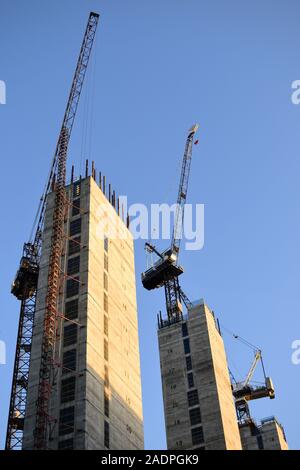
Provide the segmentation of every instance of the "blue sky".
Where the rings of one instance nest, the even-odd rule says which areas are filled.
[[[277,395],[275,400],[261,400],[252,407],[254,416],[259,418],[275,414],[283,424],[291,448],[300,449],[298,392],[300,367],[291,363],[291,342],[300,338],[299,321],[300,154],[299,149],[300,107],[291,103],[291,82],[300,78],[299,47],[300,40],[299,25],[300,4],[295,0],[279,1],[201,0],[98,0],[29,1],[3,0],[1,4],[0,27],[0,77],[7,85],[7,105],[0,105],[0,147],[2,162],[1,198],[2,202],[1,318],[0,339],[7,343],[7,365],[0,365],[0,446],[4,442],[19,306],[10,293],[10,284],[17,268],[23,243],[28,237],[54,150],[78,53],[89,11],[94,10],[101,14],[96,47],[89,78],[90,101],[85,91],[70,146],[70,159],[79,169],[85,156],[95,160],[97,168],[105,173],[119,194],[127,194],[130,202],[154,203],[175,202],[182,154],[187,130],[197,120],[200,124],[199,145],[194,152],[188,198],[190,203],[205,203],[205,245],[202,251],[182,253],[181,261],[185,268],[181,283],[190,298],[204,298],[220,319],[221,324],[262,348],[267,372],[274,379]],[[135,244],[146,449],[165,448],[165,438],[156,330],[156,313],[164,307],[163,291],[149,293],[142,289],[139,276],[146,263],[142,240]],[[245,375],[252,359],[252,352],[232,339],[224,330],[224,338],[232,368]],[[93,122],[86,134],[82,123],[85,114]],[[90,109],[84,104],[94,101]]]

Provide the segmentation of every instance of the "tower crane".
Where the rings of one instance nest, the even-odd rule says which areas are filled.
[[[184,208],[186,202],[192,155],[192,151],[195,133],[197,132],[199,125],[195,124],[188,132],[183,158],[179,187],[177,201],[172,238],[170,247],[161,253],[156,248],[153,244],[146,242],[145,247],[146,251],[150,253],[154,253],[158,256],[158,260],[146,271],[142,273],[142,283],[144,288],[151,290],[164,286],[168,321],[172,322],[177,321],[182,317],[182,300],[186,306],[190,306],[191,304],[187,297],[183,292],[179,284],[178,277],[184,272],[183,267],[178,264],[178,261],[184,216]]]
[[[24,244],[23,253],[18,271],[12,287],[11,291],[21,302],[17,340],[7,430],[5,450],[18,450],[22,448],[25,412],[27,399],[27,392],[34,318],[36,307],[36,299],[42,243],[42,235],[44,224],[47,197],[53,188],[55,195],[55,203],[53,219],[53,229],[49,262],[48,285],[44,318],[42,348],[42,359],[40,368],[35,433],[35,449],[45,449],[47,436],[51,422],[49,414],[49,402],[51,397],[52,385],[54,344],[57,338],[57,306],[60,278],[60,259],[62,252],[64,234],[63,229],[65,205],[66,166],[68,145],[70,138],[89,60],[97,28],[99,17],[98,13],[91,12],[88,21],[83,40],[59,136],[54,156],[51,165],[48,179],[43,194],[41,198],[30,241]]]
[[[271,378],[266,376],[262,355],[262,351],[244,340],[242,341],[254,349],[254,358],[245,380],[241,382],[232,381],[232,392],[234,397],[238,420],[241,425],[243,422],[251,420],[250,410],[248,404],[249,401],[267,397],[274,400],[275,396],[274,386]],[[251,381],[259,361],[261,363],[264,377],[264,384],[257,386],[252,385]],[[235,334],[235,339],[242,339],[237,336]],[[234,378],[231,373],[232,378]]]

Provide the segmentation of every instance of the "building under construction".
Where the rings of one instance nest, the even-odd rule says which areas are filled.
[[[234,404],[223,342],[214,317],[210,309],[200,300],[194,303],[189,311],[188,316],[177,322],[170,324],[167,320],[159,322],[158,334],[164,402],[168,449],[189,449],[226,450],[241,449],[241,442]]]
[[[73,166],[70,184],[66,182],[67,150],[99,19],[99,14],[91,13],[88,20],[48,181],[38,211],[36,229],[31,240],[25,244],[20,266],[11,291],[21,302],[20,316],[5,449],[143,449],[143,425],[134,263],[133,239],[128,229],[128,218],[115,193],[102,174],[97,174],[94,163],[90,175],[87,161],[85,176],[75,179]]]
[[[49,175],[40,204],[32,238],[25,244],[20,265],[11,290],[21,304],[6,440],[6,450],[29,449],[90,449],[137,450],[143,448],[143,424],[133,239],[129,229],[129,220],[117,196],[102,174],[97,173],[93,162],[91,172],[87,161],[85,174],[76,178],[72,167],[71,178],[67,182],[66,173],[68,147],[99,19],[99,14],[90,13]],[[161,252],[151,243],[146,244],[147,253],[159,258],[142,276],[143,286],[150,291],[163,286],[165,292],[166,315],[158,315],[158,335],[168,450],[209,450],[288,449],[283,428],[275,418],[269,418],[257,423],[251,417],[248,402],[263,397],[275,398],[272,381],[267,377],[262,387],[253,387],[251,380],[255,367],[261,359],[261,352],[257,349],[254,361],[245,380],[239,384],[230,376],[221,332],[214,314],[203,301],[191,302],[181,288],[179,278],[185,270],[179,264],[180,242],[191,164],[193,145],[199,142],[194,139],[198,128],[197,123],[188,131],[185,145],[172,240],[169,248]]]

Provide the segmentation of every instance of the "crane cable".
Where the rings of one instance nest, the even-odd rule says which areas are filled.
[[[87,69],[86,83],[83,100],[83,112],[81,126],[81,140],[80,151],[79,170],[80,174],[84,172],[84,160],[90,158],[92,151],[92,140],[94,124],[94,113],[95,89],[97,61],[97,35],[95,38],[95,49],[91,53],[90,66],[88,70]]]
[[[88,120],[90,105],[90,67],[87,71],[86,76],[86,85],[84,95],[83,111],[82,124],[81,148],[80,157],[80,173],[84,172],[83,163],[84,163],[84,159],[87,158],[87,144]]]
[[[95,43],[95,47],[93,51],[92,50],[91,65],[91,104],[90,117],[89,134],[88,151],[88,155],[92,155],[93,140],[94,122],[95,100],[95,84],[96,80],[97,60],[97,38],[96,36]]]
[[[220,323],[222,330],[224,330],[229,334],[239,341],[247,346],[254,351],[261,351],[260,348],[259,348],[248,341],[242,337],[238,335],[226,327],[225,327],[223,323]]]

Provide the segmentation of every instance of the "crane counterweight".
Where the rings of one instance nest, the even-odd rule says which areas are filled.
[[[36,299],[42,244],[42,235],[44,224],[47,197],[51,191],[55,192],[55,202],[52,237],[49,264],[50,264],[43,330],[42,361],[39,376],[39,386],[37,403],[36,424],[34,432],[35,442],[33,446],[37,449],[45,449],[49,433],[49,427],[51,420],[49,413],[49,407],[53,378],[53,369],[55,362],[53,355],[53,345],[57,338],[57,304],[61,274],[59,268],[62,251],[63,227],[65,207],[66,163],[68,145],[72,130],[98,23],[100,14],[90,13],[74,75],[60,132],[45,189],[41,198],[31,237],[30,242],[25,244],[19,268],[11,289],[12,294],[16,296],[21,302],[17,341],[12,384],[5,446],[6,450],[22,450],[24,425],[27,397],[27,393],[34,319],[36,307]]]

